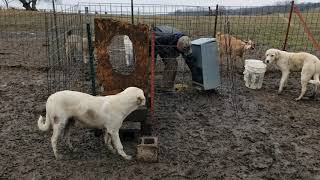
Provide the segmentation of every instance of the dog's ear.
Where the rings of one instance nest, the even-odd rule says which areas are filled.
[[[277,60],[280,56],[280,51],[276,51],[275,53],[275,57]]]
[[[144,98],[142,96],[138,95],[137,98],[137,105],[142,105]]]
[[[248,49],[252,49],[252,47],[251,40],[248,41],[244,40],[243,39],[242,44],[243,44],[245,49],[248,50]]]
[[[244,43],[248,45],[252,45],[253,43],[253,41],[249,39],[250,40],[243,40]]]

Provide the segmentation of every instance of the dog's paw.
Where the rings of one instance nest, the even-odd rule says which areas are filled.
[[[295,98],[295,101],[297,101],[301,100],[301,98]]]
[[[58,160],[62,160],[63,159],[62,155],[55,155],[55,159]]]
[[[134,158],[130,155],[128,155],[124,157],[126,160],[132,160]]]

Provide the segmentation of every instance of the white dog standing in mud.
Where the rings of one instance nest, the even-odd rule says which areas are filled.
[[[282,75],[279,88],[278,93],[281,93],[288,80],[288,77],[291,71],[301,71],[301,93],[299,97],[294,100],[300,100],[304,95],[307,89],[307,83],[311,83],[315,85],[314,94],[315,95],[317,88],[320,84],[319,78],[320,72],[320,60],[315,56],[311,54],[304,52],[298,52],[298,53],[282,51],[277,49],[270,49],[266,51],[265,56],[266,56],[265,63],[269,64],[273,63],[282,71]],[[313,77],[313,80],[310,79]]]
[[[130,39],[126,34],[123,39],[124,45],[125,54],[126,62],[126,66],[128,67],[133,65],[134,63],[133,48],[133,47],[132,43]]]
[[[114,153],[116,152],[124,158],[128,160],[133,158],[125,153],[119,137],[119,130],[124,120],[128,115],[139,107],[145,105],[145,98],[143,90],[135,87],[128,87],[123,91],[115,95],[105,96],[93,96],[84,93],[73,91],[62,91],[52,94],[48,99],[46,105],[46,119],[44,123],[41,115],[38,121],[38,126],[40,130],[45,131],[49,130],[51,124],[53,130],[53,134],[51,140],[53,151],[56,158],[60,158],[57,152],[57,141],[59,136],[64,133],[67,137],[67,143],[70,149],[73,149],[70,139],[69,127],[74,120],[88,127],[95,128],[101,128],[105,129],[105,142],[107,145],[108,149]]]

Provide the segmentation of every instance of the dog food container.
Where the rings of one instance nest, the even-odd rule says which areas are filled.
[[[247,60],[245,60],[245,69],[243,73],[244,75],[245,86],[251,89],[260,89],[262,86],[264,75],[266,71],[266,64],[264,64],[261,60],[249,59]]]

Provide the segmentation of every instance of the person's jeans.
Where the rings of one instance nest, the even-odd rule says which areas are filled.
[[[161,88],[168,89],[170,89],[174,87],[174,83],[177,72],[178,63],[176,58],[162,58],[162,60],[165,66],[162,79]]]

